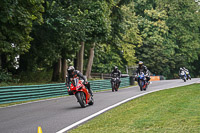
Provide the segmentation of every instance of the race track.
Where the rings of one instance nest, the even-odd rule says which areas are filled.
[[[149,87],[146,91],[140,91],[138,86],[121,89],[117,92],[111,92],[111,90],[103,92],[94,93],[94,106],[89,106],[85,108],[81,108],[75,97],[76,96],[68,96],[60,98],[43,101],[34,102],[10,107],[0,108],[0,133],[37,133],[37,127],[41,125],[43,133],[55,133],[69,126],[74,123],[83,119],[97,112],[117,103],[134,96],[144,93],[157,90],[170,88],[192,84],[200,81],[200,79],[195,78],[191,80],[184,83],[183,80],[177,79],[179,80],[172,80],[154,81]]]

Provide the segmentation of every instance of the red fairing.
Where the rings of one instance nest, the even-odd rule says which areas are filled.
[[[90,94],[83,83],[83,81],[79,80],[77,79],[79,78],[74,78],[70,81],[72,82],[69,90],[67,91],[71,91],[75,96],[77,94],[75,93],[82,92],[85,94],[85,100],[84,100],[87,105],[90,101],[91,103],[91,99],[90,96],[91,98]],[[75,81],[78,81],[78,84],[75,86],[74,87]]]

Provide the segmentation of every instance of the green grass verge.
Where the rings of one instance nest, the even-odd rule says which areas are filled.
[[[200,133],[200,84],[194,84],[187,86],[181,87],[165,90],[143,96],[126,103],[111,110],[103,114],[84,124],[73,130],[69,131],[69,133],[115,133],[150,132],[173,133]]]

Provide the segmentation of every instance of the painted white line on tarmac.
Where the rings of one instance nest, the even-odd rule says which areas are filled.
[[[87,117],[69,126],[55,133],[63,133],[69,130],[74,127],[79,125],[80,124],[89,120],[105,112],[113,108],[122,104],[131,100],[140,96],[142,96],[146,94],[147,93],[143,93],[143,94],[138,95],[127,99],[118,103],[108,107],[102,110]]]
[[[147,92],[131,97],[115,104],[108,107],[104,109],[99,111],[99,112],[93,114],[77,122],[76,122],[73,124],[55,133],[63,133],[83,123],[103,113],[109,110],[122,104],[134,99],[145,95],[151,93],[167,89],[176,88],[176,87],[185,86],[181,84],[181,85],[174,86],[170,88],[160,89]],[[191,84],[195,83],[193,82],[191,83],[189,83]],[[185,84],[185,85],[189,85],[189,84]]]

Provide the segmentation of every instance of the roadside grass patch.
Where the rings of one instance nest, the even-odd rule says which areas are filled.
[[[107,112],[80,126],[68,132],[70,133],[83,133],[87,132],[94,133],[121,133],[154,132],[177,133],[200,133],[200,84],[194,84],[187,86],[164,90],[157,92],[152,93],[135,99],[122,105],[115,108]]]

